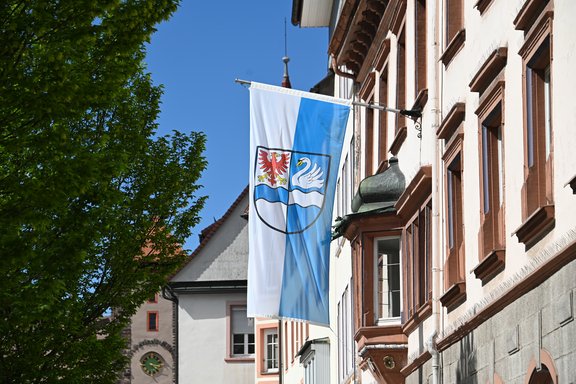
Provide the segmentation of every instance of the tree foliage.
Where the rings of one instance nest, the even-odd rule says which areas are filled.
[[[183,134],[178,132],[166,137],[155,137],[162,88],[154,85],[143,63],[145,46],[158,23],[169,18],[178,6],[178,0],[39,0],[21,1],[10,0],[0,3],[0,277],[0,381],[19,383],[47,382],[86,383],[113,383],[126,361],[121,352],[125,344],[119,333],[140,304],[153,294],[186,258],[179,247],[197,221],[205,197],[198,196],[198,180],[206,164],[202,154],[206,140],[202,133]],[[108,319],[101,316],[112,308],[116,314]]]

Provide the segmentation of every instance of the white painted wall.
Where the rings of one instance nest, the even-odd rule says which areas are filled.
[[[227,302],[245,302],[246,294],[179,294],[179,382],[188,384],[201,383],[227,383],[250,384],[255,382],[255,369],[254,362],[233,362],[227,361],[227,333],[226,316]]]

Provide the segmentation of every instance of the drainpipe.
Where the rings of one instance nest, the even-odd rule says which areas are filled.
[[[331,54],[331,58],[330,60],[332,69],[336,75],[342,77],[351,79],[355,79],[355,75],[351,73],[343,72],[338,66],[334,54]]]
[[[171,286],[168,284],[163,286],[161,290],[162,297],[167,300],[173,302],[173,332],[174,344],[173,379],[173,383],[179,383],[179,369],[178,358],[179,360],[178,351],[178,341],[179,333],[178,335],[179,322],[178,324],[179,319],[178,314],[179,310],[178,301],[178,297]]]
[[[441,256],[444,249],[441,245],[442,235],[442,222],[440,214],[442,207],[442,202],[440,190],[443,184],[442,180],[440,143],[436,136],[440,123],[441,113],[439,95],[440,90],[439,55],[439,16],[441,15],[440,0],[434,0],[429,3],[429,13],[431,17],[431,28],[432,34],[430,45],[432,49],[432,58],[428,78],[432,80],[429,85],[431,119],[432,123],[431,130],[433,150],[432,173],[432,207],[433,211],[432,232],[433,245],[432,254],[433,265],[432,270],[432,308],[433,330],[427,342],[427,348],[432,357],[432,384],[439,384],[441,374],[440,355],[436,347],[436,339],[440,331],[441,304],[439,299],[441,291],[443,270]]]

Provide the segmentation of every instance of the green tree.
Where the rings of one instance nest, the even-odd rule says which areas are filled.
[[[165,137],[156,137],[161,88],[153,85],[144,65],[145,46],[158,23],[169,18],[178,6],[178,0],[7,0],[0,3],[0,382],[23,383],[113,383],[126,362],[121,349],[126,345],[119,333],[139,305],[154,293],[187,257],[179,247],[197,222],[205,197],[198,195],[198,180],[206,165],[204,157],[205,136],[201,133],[184,134],[177,132]],[[108,319],[101,317],[113,308],[115,315]]]

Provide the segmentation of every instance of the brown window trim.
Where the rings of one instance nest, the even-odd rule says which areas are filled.
[[[463,281],[452,284],[439,299],[443,306],[447,308],[449,313],[463,303],[466,299],[466,285]]]
[[[396,156],[398,153],[407,136],[407,128],[408,127],[404,126],[399,129],[394,138],[393,141],[390,146],[389,151],[392,155]]]
[[[378,139],[378,160],[379,164],[376,173],[379,173],[382,165],[387,159],[388,147],[388,112],[382,110],[378,112],[378,128],[379,132]],[[380,105],[388,105],[388,65],[387,64],[381,68],[380,75],[378,79],[379,95],[378,101]]]
[[[525,244],[526,249],[529,249],[548,233],[555,225],[555,205],[546,205],[539,208],[527,219],[524,222],[521,226],[514,231],[512,235],[516,235],[519,241]]]
[[[553,12],[550,4],[528,1],[517,17],[517,29],[528,30],[525,41],[519,51],[523,61],[524,135],[524,183],[521,190],[523,223],[514,233],[527,250],[554,228],[553,163],[554,152],[553,143],[553,122],[551,122],[551,133],[549,154],[546,158],[545,139],[545,116],[542,112],[545,108],[543,97],[545,82],[540,76],[543,67],[552,66],[553,49],[552,44],[552,30]],[[532,88],[528,89],[528,79]],[[531,105],[527,106],[530,99]]]
[[[427,165],[421,167],[411,181],[397,201],[395,205],[398,214],[402,217],[408,218],[412,217],[426,200],[426,199],[431,193],[432,187],[431,166]]]
[[[450,110],[446,115],[443,121],[437,131],[436,134],[439,139],[443,139],[448,140],[453,136],[456,130],[461,124],[464,120],[465,112],[465,104],[460,102],[454,104]]]
[[[414,7],[414,17],[415,23],[414,40],[415,66],[416,64],[415,73],[414,89],[416,96],[423,90],[427,88],[427,27],[427,17],[426,0],[415,0]]]
[[[400,230],[381,230],[383,231],[365,232],[362,235],[362,242],[359,254],[362,260],[358,260],[363,267],[363,270],[358,270],[354,273],[360,275],[355,277],[356,281],[361,285],[358,288],[361,295],[355,294],[358,299],[357,305],[362,309],[357,315],[357,320],[360,327],[370,327],[377,326],[377,320],[378,308],[375,308],[376,272],[373,268],[376,268],[376,262],[374,252],[375,239],[383,237],[397,237],[401,239],[402,233]]]
[[[444,267],[445,273],[445,286],[447,290],[440,300],[445,307],[450,311],[454,308],[462,303],[466,296],[465,273],[464,232],[462,218],[463,220],[463,176],[464,172],[463,145],[464,133],[462,123],[458,129],[456,134],[452,137],[442,158],[444,162],[446,199],[445,204],[446,209],[445,213],[446,217],[446,250],[447,256]],[[459,181],[454,187],[453,195],[454,203],[450,203],[449,188],[449,177],[450,168],[459,160],[453,172],[458,174],[452,182]],[[452,204],[452,212],[454,216],[450,220],[450,207]],[[449,236],[452,236],[452,244],[450,244]],[[452,225],[452,233],[450,230],[450,225]]]
[[[504,196],[499,196],[500,192],[504,193],[504,186],[498,183],[504,183],[505,175],[500,179],[499,169],[494,169],[499,166],[503,167],[505,152],[500,159],[493,145],[497,145],[497,141],[494,137],[494,129],[499,127],[501,134],[501,140],[504,141],[504,99],[505,85],[504,81],[498,81],[487,94],[481,96],[482,101],[476,112],[479,121],[478,144],[479,161],[480,169],[479,175],[480,195],[480,229],[478,234],[479,246],[479,265],[473,269],[475,276],[485,284],[504,268],[505,256],[505,207]],[[485,211],[485,204],[488,204],[488,211]],[[484,139],[489,140],[485,145]],[[486,128],[486,137],[483,133]],[[483,184],[488,180],[488,185]],[[484,195],[487,190],[489,195]],[[487,159],[482,158],[487,155]]]
[[[569,186],[570,186],[573,191],[573,194],[576,194],[576,175],[564,185],[564,187]]]
[[[158,311],[147,311],[146,323],[147,331],[150,332],[158,332],[159,330],[159,315]],[[151,315],[154,315],[155,317],[155,327],[154,329],[150,328],[150,319]]]
[[[481,279],[482,285],[486,284],[501,272],[504,270],[505,264],[505,249],[499,249],[497,250],[492,250],[489,254],[484,256],[481,262],[471,270],[475,275],[477,279]]]
[[[478,0],[474,6],[476,8],[477,8],[481,15],[483,15],[487,8],[491,5],[493,0]]]
[[[507,47],[499,47],[493,51],[481,66],[478,72],[474,76],[469,85],[471,91],[476,92],[483,93],[490,84],[502,70],[506,66],[507,60]]]
[[[390,51],[390,38],[385,38],[380,45],[374,62],[373,65],[376,70],[381,72],[385,65],[388,59]]]
[[[550,4],[549,0],[541,1],[543,0],[527,0],[521,8],[513,22],[516,30],[522,30],[528,32],[535,23],[544,10],[552,9],[552,4]]]
[[[421,305],[415,313],[407,319],[402,328],[404,334],[408,335],[414,331],[422,322],[429,318],[432,313],[432,300],[429,300],[422,305]]]
[[[365,108],[365,132],[364,139],[365,137],[364,150],[365,174],[365,178],[374,174],[374,120],[375,110],[372,108]],[[369,105],[374,103],[373,95],[368,101]]]
[[[402,109],[407,105],[406,101],[407,89],[407,74],[406,67],[407,63],[406,38],[406,28],[403,26],[398,35],[397,44],[397,67],[395,104],[397,109]],[[397,112],[395,119],[395,135],[397,136],[401,128],[406,126],[406,116]]]
[[[452,60],[461,49],[464,45],[466,38],[466,34],[465,29],[459,30],[446,47],[440,58],[440,60],[444,65],[447,68]]]
[[[360,99],[364,100],[368,100],[371,94],[373,93],[375,84],[375,72],[370,72],[363,83],[362,84],[359,92],[358,93]]]

